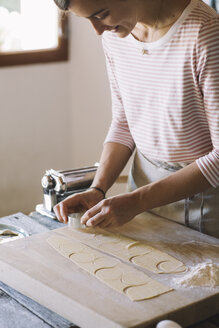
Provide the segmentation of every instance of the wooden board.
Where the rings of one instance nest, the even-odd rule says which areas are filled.
[[[0,328],[13,327],[19,328],[26,327],[28,322],[29,327],[34,328],[70,328],[77,327],[67,320],[24,295],[0,281]],[[62,227],[65,225],[57,221],[49,219],[48,217],[44,217],[37,213],[33,213],[33,217],[26,216],[25,214],[19,212],[8,216],[0,218],[0,224],[12,225],[12,226],[23,229],[30,235],[43,232]]]
[[[150,300],[138,302],[133,302],[126,297],[109,288],[88,273],[77,267],[74,263],[63,257],[50,247],[46,241],[48,237],[55,233],[61,235],[68,233],[71,228],[66,227],[29,237],[25,239],[12,242],[0,246],[0,277],[2,281],[81,327],[89,328],[96,327],[112,328],[121,327],[152,327],[162,319],[168,318],[177,321],[185,327],[215,314],[219,312],[219,288],[177,288],[173,291]],[[147,217],[140,216],[116,231],[135,239],[145,241],[150,245],[174,256],[189,266],[205,261],[211,261],[218,263],[219,240],[202,234],[172,222],[148,214]],[[173,279],[180,274],[156,275],[146,271],[148,275],[170,286],[174,287]]]

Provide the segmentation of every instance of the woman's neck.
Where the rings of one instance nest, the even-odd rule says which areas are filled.
[[[190,2],[190,0],[156,0],[151,1],[143,0],[139,8],[141,13],[138,17],[138,22],[132,32],[133,36],[140,41],[145,42],[151,42],[156,41],[166,34],[171,27],[177,20],[181,15],[184,10]]]

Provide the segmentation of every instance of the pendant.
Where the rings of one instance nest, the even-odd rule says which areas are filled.
[[[142,55],[146,55],[149,54],[148,50],[143,48],[142,51]]]

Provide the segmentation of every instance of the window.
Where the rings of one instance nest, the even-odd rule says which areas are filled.
[[[67,17],[60,13],[58,9],[52,0],[0,0],[0,66],[6,66],[24,64],[30,64],[44,62],[59,61],[68,60],[68,40]]]

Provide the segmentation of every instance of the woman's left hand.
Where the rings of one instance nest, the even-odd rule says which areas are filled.
[[[136,198],[133,193],[128,193],[109,198],[101,201],[90,209],[82,216],[81,221],[82,224],[86,224],[86,226],[91,227],[109,228],[119,226],[124,224],[134,218],[138,214]]]

